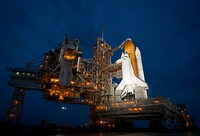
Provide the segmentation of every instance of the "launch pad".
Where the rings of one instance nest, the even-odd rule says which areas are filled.
[[[151,122],[161,121],[165,121],[165,127],[168,128],[168,124],[171,120],[176,128],[191,128],[192,123],[186,107],[182,108],[175,105],[168,100],[162,97],[154,98],[148,98],[148,86],[144,76],[141,53],[138,47],[135,47],[131,39],[129,38],[124,41],[118,46],[112,49],[110,45],[105,42],[102,38],[97,38],[94,46],[93,47],[93,57],[90,59],[82,58],[82,50],[79,46],[79,40],[70,38],[66,36],[63,43],[59,44],[59,47],[51,50],[40,57],[26,64],[26,66],[22,68],[7,68],[8,72],[10,72],[10,80],[7,84],[16,88],[9,108],[6,114],[5,120],[8,122],[19,122],[20,114],[22,108],[26,90],[38,90],[42,92],[45,99],[54,102],[77,104],[85,104],[90,106],[90,121],[88,125],[98,127],[116,127],[122,122],[130,122],[133,120],[140,120],[144,119],[151,120]],[[118,49],[124,49],[121,56],[121,57],[113,63],[111,62],[111,58]],[[122,80],[119,84],[114,82],[113,77]]]

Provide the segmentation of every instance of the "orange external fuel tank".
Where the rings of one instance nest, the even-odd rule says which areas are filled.
[[[132,41],[130,40],[132,39],[127,39],[124,44],[124,52],[127,52],[131,60],[131,61],[134,71],[135,76],[139,77],[138,76],[138,69],[136,56],[135,51],[135,47]]]

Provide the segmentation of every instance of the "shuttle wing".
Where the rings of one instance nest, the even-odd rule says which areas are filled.
[[[117,85],[116,91],[120,91],[123,90],[124,86],[124,81],[122,80],[118,86]]]
[[[146,82],[136,77],[135,76],[135,80],[134,78],[136,85],[136,86],[140,86],[145,88],[148,89],[148,86]]]

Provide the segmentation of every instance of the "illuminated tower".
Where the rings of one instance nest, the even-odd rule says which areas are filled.
[[[101,103],[104,102],[108,101],[110,96],[114,91],[114,88],[112,88],[112,79],[110,74],[105,73],[104,69],[110,65],[111,63],[111,55],[112,57],[111,49],[110,45],[109,45],[104,41],[100,38],[98,38],[93,48],[93,56],[92,60],[93,64],[93,73],[94,77],[96,77],[93,82],[97,85],[97,89],[98,93],[97,94],[101,97],[97,97],[98,99],[97,101]]]

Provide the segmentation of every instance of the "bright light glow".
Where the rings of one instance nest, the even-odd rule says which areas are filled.
[[[86,82],[86,86],[89,86],[90,84],[90,82]]]
[[[64,55],[64,58],[67,60],[71,60],[75,59],[75,56],[72,56]]]
[[[74,83],[75,85],[75,81],[71,81],[72,86]]]
[[[159,102],[159,100],[155,100],[154,103],[158,104]]]
[[[186,127],[189,127],[190,125],[190,123],[188,122],[186,122]]]
[[[66,60],[71,60],[75,59],[76,56],[75,51],[69,51],[71,50],[67,51],[66,50],[64,57]]]
[[[16,105],[19,103],[16,99],[15,102]]]
[[[94,87],[95,91],[97,88],[96,84]]]
[[[62,110],[66,110],[66,106],[65,108],[63,105]]]
[[[58,99],[59,100],[64,100],[64,98],[61,94]]]
[[[140,107],[138,108],[128,108],[129,111],[142,111],[142,108]]]
[[[52,83],[56,83],[60,80],[58,79],[53,79],[52,77],[51,81]]]

